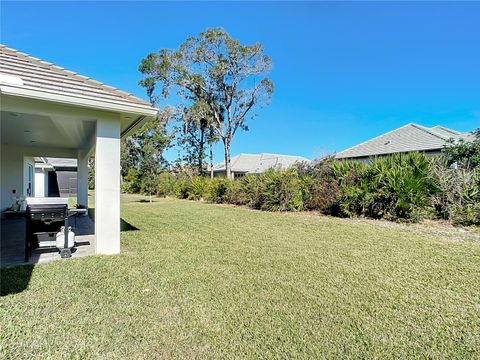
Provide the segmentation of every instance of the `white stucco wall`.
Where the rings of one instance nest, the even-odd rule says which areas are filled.
[[[61,157],[72,158],[76,156],[76,151],[61,149],[44,148],[40,147],[17,146],[9,144],[1,144],[0,165],[0,211],[3,211],[12,205],[13,190],[17,191],[15,196],[19,196],[26,195],[26,180],[28,176],[28,171],[25,164],[34,164],[34,156],[40,156]],[[33,191],[35,191],[35,175],[34,177]]]
[[[24,148],[8,145],[1,145],[0,185],[1,191],[0,208],[1,212],[12,205],[12,196],[26,196],[28,172],[26,165],[30,164],[34,167],[34,158],[29,156],[24,156]],[[33,190],[35,180],[33,177]]]
[[[120,123],[118,119],[106,119],[97,120],[95,154],[95,218],[96,254],[116,254],[120,252]]]
[[[24,165],[24,157],[22,148],[9,145],[1,145],[0,181],[1,195],[1,212],[12,205],[12,196],[19,196],[23,195],[24,183],[23,185],[24,171],[23,167]],[[13,194],[13,190],[15,190],[16,194]]]
[[[48,181],[47,176],[48,178],[48,174],[47,169],[41,168],[35,168],[35,179],[34,190],[35,197],[46,197],[47,191]]]

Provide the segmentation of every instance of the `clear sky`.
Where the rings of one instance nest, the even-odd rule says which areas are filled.
[[[468,131],[480,126],[480,3],[414,2],[393,3],[263,2],[166,3],[162,2],[49,2],[9,2],[2,0],[1,5],[1,43],[145,98],[145,91],[137,85],[140,78],[137,68],[140,60],[150,52],[163,48],[175,48],[191,35],[195,35],[209,27],[222,27],[245,44],[261,42],[275,64],[270,76],[276,85],[271,104],[259,112],[257,118],[249,124],[251,131],[237,134],[232,149],[233,154],[240,152],[271,152],[300,155],[310,158],[340,150],[410,122],[431,126],[439,124],[462,131]],[[220,146],[216,150],[216,160],[222,160],[222,150]],[[170,151],[168,156],[171,160],[175,154]]]

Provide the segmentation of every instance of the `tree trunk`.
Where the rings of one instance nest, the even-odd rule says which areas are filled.
[[[225,139],[224,142],[225,163],[226,174],[226,178],[229,179],[231,179],[231,175],[230,158],[230,139]]]
[[[202,176],[204,173],[203,162],[205,155],[205,129],[202,128],[200,131],[201,131],[199,144],[198,163],[198,171],[200,176]]]
[[[214,172],[213,155],[213,143],[211,142],[209,143],[209,147],[210,165],[210,178],[213,179],[214,177]]]

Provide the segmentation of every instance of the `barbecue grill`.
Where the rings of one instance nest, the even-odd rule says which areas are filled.
[[[27,215],[26,228],[25,259],[26,263],[33,252],[31,251],[39,246],[36,234],[49,233],[51,234],[58,233],[63,225],[64,227],[64,247],[60,249],[60,254],[61,258],[66,258],[71,257],[71,249],[68,245],[68,233],[69,229],[68,222],[69,217],[79,213],[86,213],[86,209],[68,209],[68,199],[62,198],[27,198],[27,204],[26,217]]]

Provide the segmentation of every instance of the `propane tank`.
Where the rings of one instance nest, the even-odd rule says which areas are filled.
[[[66,227],[62,226],[60,232],[57,233],[55,238],[56,242],[56,247],[59,249],[63,249],[65,245],[65,240],[64,242],[65,234],[65,228]],[[68,229],[68,248],[73,248],[75,243],[75,233],[71,230],[71,226]]]

